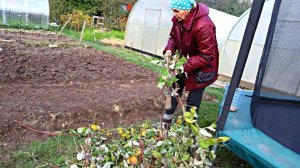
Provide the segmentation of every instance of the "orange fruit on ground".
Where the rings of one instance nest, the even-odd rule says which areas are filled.
[[[127,163],[131,164],[132,165],[136,165],[138,161],[136,156],[132,156],[127,159]]]

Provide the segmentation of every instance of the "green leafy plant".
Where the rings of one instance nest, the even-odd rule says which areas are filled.
[[[161,167],[165,166],[170,167],[202,167],[211,166],[216,156],[214,151],[209,149],[214,145],[228,140],[230,138],[225,137],[213,138],[213,132],[215,132],[215,124],[201,129],[196,123],[197,114],[195,109],[192,109],[191,112],[186,112],[183,116],[179,117],[176,123],[172,125],[169,131],[165,130],[160,127],[156,128],[152,127],[150,122],[147,122],[139,126],[132,126],[128,128],[119,127],[118,129],[108,130],[101,129],[98,125],[93,124],[89,127],[78,128],[77,130],[72,130],[71,133],[86,137],[84,143],[79,145],[81,149],[77,151],[76,159],[68,161],[71,167],[110,167]]]
[[[86,21],[86,25],[89,26],[93,25],[92,24],[92,18],[89,16],[83,13],[82,11],[74,10],[72,13],[72,14],[61,15],[60,18],[62,22],[62,23],[66,23],[69,18],[71,17],[71,22],[69,23],[70,27],[76,29],[74,30],[80,31],[82,28],[84,21]]]
[[[76,159],[69,161],[70,167],[75,168],[79,166],[84,167],[171,167],[207,167],[212,166],[212,162],[216,156],[215,152],[212,148],[212,146],[228,141],[229,137],[222,137],[214,138],[213,134],[216,126],[215,124],[202,128],[197,123],[197,109],[193,107],[187,112],[183,110],[183,113],[169,129],[164,129],[161,122],[159,127],[153,127],[149,121],[139,126],[132,126],[128,128],[120,127],[116,129],[108,130],[101,129],[97,124],[93,124],[88,127],[79,128],[76,130],[71,130],[71,133],[85,137],[85,142],[80,145],[80,151],[77,147],[77,154]],[[152,62],[163,67],[161,75],[158,79],[158,87],[163,88],[172,88],[173,83],[179,80],[174,76],[183,71],[183,65],[187,60],[184,58],[180,58],[177,54],[164,60]],[[176,94],[176,87],[170,92],[166,94],[176,96],[182,101]]]
[[[161,89],[165,88],[167,92],[164,93],[169,94],[173,95],[175,93],[175,90],[173,90],[174,92],[169,92],[169,91],[173,84],[174,83],[179,79],[175,77],[177,76],[176,75],[183,72],[183,65],[186,61],[186,58],[184,57],[180,57],[179,54],[174,54],[176,55],[168,56],[166,59],[162,60],[154,60],[150,62],[152,63],[162,67],[161,74],[157,79],[158,85],[157,83],[157,87]]]

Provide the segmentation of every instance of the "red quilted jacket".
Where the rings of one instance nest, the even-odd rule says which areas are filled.
[[[187,91],[199,89],[203,88],[211,84],[217,79],[218,75],[218,66],[219,56],[217,43],[215,26],[212,21],[208,15],[209,11],[208,7],[201,3],[198,3],[196,8],[191,11],[191,12],[183,23],[177,21],[177,20],[174,16],[172,20],[173,26],[170,33],[170,37],[167,45],[164,51],[168,50],[172,50],[173,54],[177,50],[183,56],[188,58],[187,62],[184,66],[184,71],[189,75],[185,81],[185,88]]]

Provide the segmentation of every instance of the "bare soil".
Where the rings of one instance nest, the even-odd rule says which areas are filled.
[[[149,119],[157,119],[163,110],[163,99],[161,91],[156,86],[156,78],[158,74],[134,64],[127,62],[112,55],[90,48],[85,47],[72,40],[62,36],[47,32],[9,32],[5,30],[0,30],[0,64],[0,148],[12,148],[17,149],[27,144],[33,140],[44,140],[49,136],[27,129],[14,121],[18,121],[35,129],[51,132],[86,126],[94,122],[98,123],[101,127],[110,128],[122,125],[128,125]]]

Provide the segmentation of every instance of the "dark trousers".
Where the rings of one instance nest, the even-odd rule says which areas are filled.
[[[204,90],[206,89],[204,88],[201,89],[193,90],[189,92],[187,99],[186,111],[190,111],[190,108],[193,106],[197,108],[198,110],[200,107],[200,106]],[[171,107],[170,109],[166,109],[165,114],[169,115],[174,114],[175,111],[177,107],[178,103],[177,98],[173,96],[171,98]],[[185,83],[183,79],[179,79],[173,86],[173,88],[175,88],[177,84],[177,88],[179,87],[178,91],[177,92],[181,98],[182,94],[182,91],[183,93]]]

